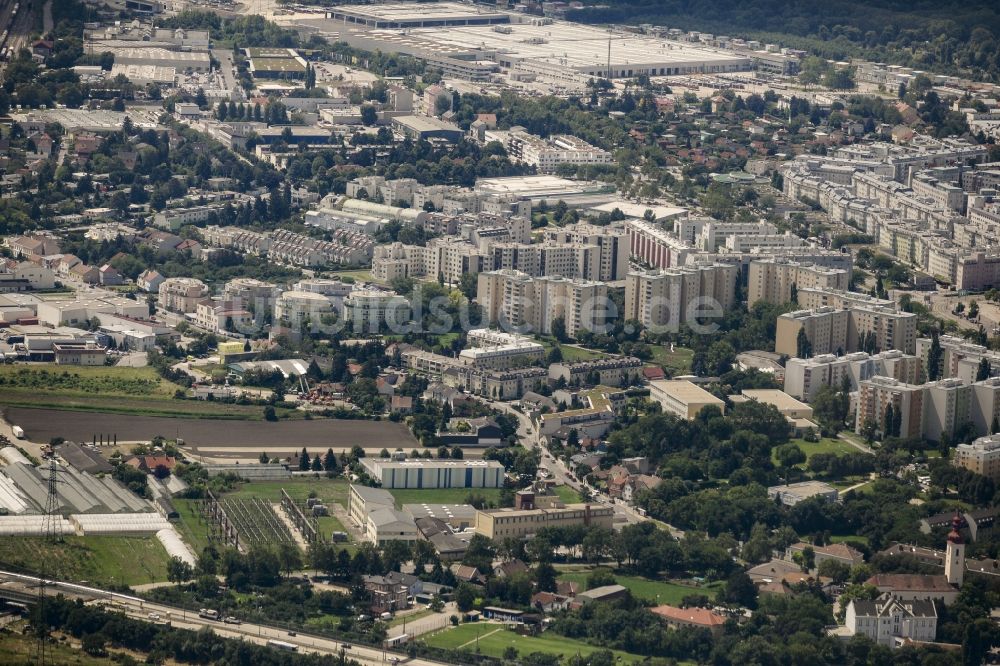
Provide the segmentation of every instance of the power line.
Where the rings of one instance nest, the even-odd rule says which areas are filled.
[[[57,466],[56,461],[50,458],[48,467],[46,503],[44,508],[43,521],[43,543],[48,546],[62,541],[62,517],[60,500],[58,494],[58,474],[64,471]],[[38,639],[38,655],[39,663],[43,666],[47,663],[46,645],[47,623],[45,619],[46,586],[48,573],[48,558],[42,557],[39,563],[39,582],[38,587],[39,597],[37,609],[38,626],[36,628]]]

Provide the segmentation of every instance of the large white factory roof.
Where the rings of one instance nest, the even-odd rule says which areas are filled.
[[[371,25],[411,25],[431,21],[441,23],[488,20],[494,22],[503,22],[509,19],[509,15],[503,12],[493,11],[472,5],[448,2],[422,3],[407,2],[363,5],[344,5],[332,8],[331,12],[332,18],[356,22],[361,22]]]

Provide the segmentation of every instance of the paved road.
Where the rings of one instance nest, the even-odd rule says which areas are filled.
[[[222,89],[234,92],[240,99],[236,101],[246,100],[246,96],[242,88],[239,84],[233,57],[232,51],[224,49],[211,49],[210,53],[220,64],[218,73],[223,82]]]
[[[406,634],[412,637],[420,636],[450,625],[450,617],[458,613],[457,608],[454,602],[447,602],[440,613],[425,616],[406,623],[393,626],[389,628],[387,634],[390,638]],[[421,611],[416,609],[410,613]],[[401,616],[397,612],[397,619]]]
[[[542,438],[537,429],[526,414],[513,408],[509,403],[482,399],[491,407],[516,417],[519,423],[517,434],[519,441],[526,447],[539,449],[541,453],[540,469],[546,469],[558,485],[565,485],[584,495],[592,495],[596,501],[605,504],[611,504],[615,513],[615,525],[620,526],[642,522],[646,519],[629,506],[612,501],[607,495],[596,493],[590,486],[575,478],[570,478],[570,473],[563,461],[553,457],[541,443]]]
[[[403,663],[413,666],[445,666],[444,663],[421,659],[409,659],[405,654],[355,645],[344,651],[345,643],[300,632],[291,637],[287,631],[266,625],[247,623],[232,625],[201,618],[191,612],[164,604],[148,602],[135,597],[111,593],[97,588],[81,586],[61,581],[51,581],[45,592],[51,597],[61,593],[68,598],[79,598],[92,605],[112,603],[116,609],[135,619],[148,621],[151,613],[157,614],[163,620],[169,620],[172,626],[196,630],[208,627],[217,635],[264,645],[270,639],[282,640],[299,646],[301,652],[338,656],[343,651],[350,658],[358,661],[366,666],[381,666],[392,663]],[[37,579],[10,572],[0,571],[0,588],[22,595],[37,595]]]

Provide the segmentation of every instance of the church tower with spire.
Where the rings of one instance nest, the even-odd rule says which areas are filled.
[[[948,583],[959,587],[963,584],[965,559],[965,546],[960,531],[963,522],[957,511],[952,522],[952,528],[947,537],[945,569],[945,576]]]

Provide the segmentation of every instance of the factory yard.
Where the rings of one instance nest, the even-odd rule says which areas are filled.
[[[418,443],[404,425],[387,421],[343,420],[318,419],[274,422],[259,422],[201,418],[169,418],[120,414],[113,415],[66,410],[7,407],[4,420],[23,427],[29,440],[48,441],[52,438],[63,437],[69,440],[89,442],[98,434],[116,436],[119,441],[147,441],[158,435],[170,438],[181,438],[188,447],[257,447],[262,450],[279,442],[286,446],[334,448],[349,448],[355,445],[365,447],[414,448]]]

